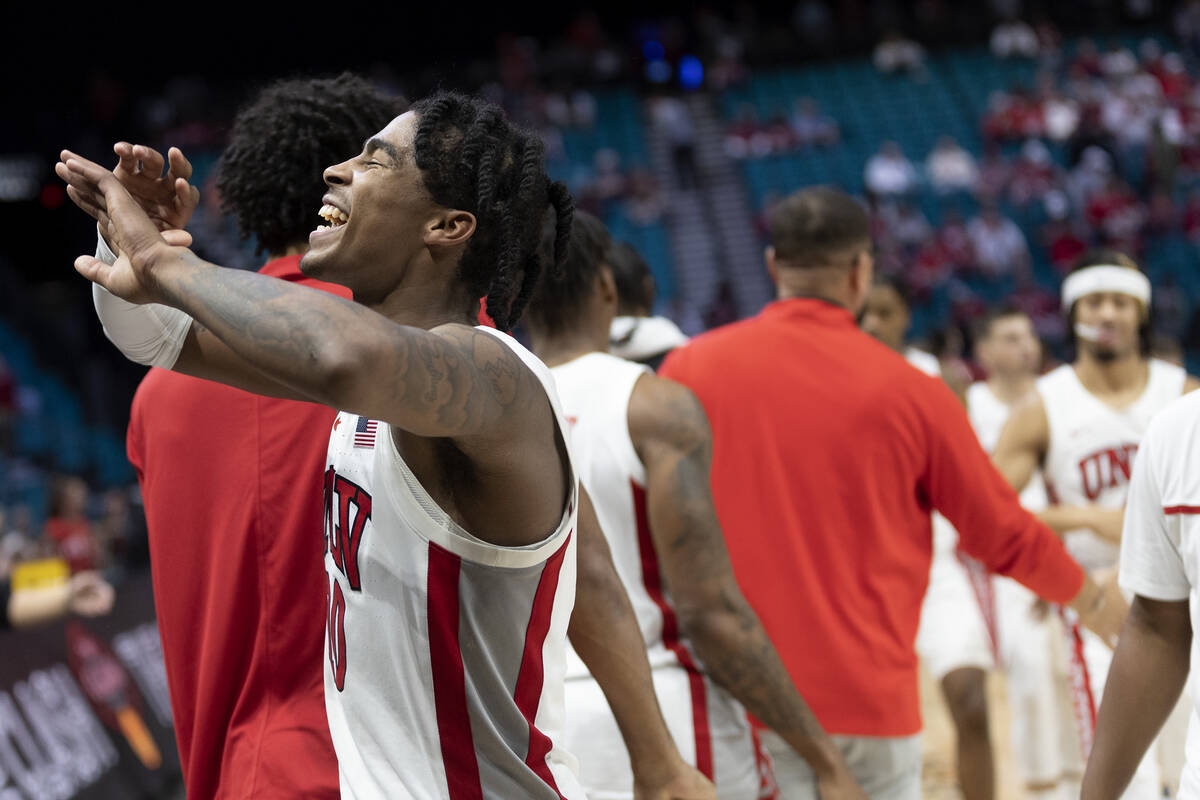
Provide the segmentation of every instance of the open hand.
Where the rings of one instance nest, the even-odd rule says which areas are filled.
[[[112,609],[114,598],[114,588],[96,571],[83,571],[72,576],[70,580],[70,592],[69,607],[72,612],[85,616],[99,616],[107,613]]]
[[[144,210],[112,172],[85,158],[64,150],[55,169],[57,175],[69,184],[68,191],[76,204],[96,219],[101,233],[120,256],[115,264],[108,265],[91,256],[80,256],[74,264],[78,272],[119,297],[137,303],[156,302],[154,272],[156,266],[174,254],[175,246],[191,239],[184,231],[169,231],[165,237]]]
[[[818,793],[821,800],[868,800],[868,796],[846,769],[842,768],[830,776],[818,779]]]
[[[164,159],[158,151],[144,145],[117,142],[113,149],[120,159],[113,173],[121,184],[139,204],[160,231],[185,228],[199,203],[199,189],[189,183],[194,168],[178,148],[172,146],[168,151],[168,171],[163,175]]]

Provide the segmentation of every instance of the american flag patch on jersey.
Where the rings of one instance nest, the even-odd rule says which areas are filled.
[[[365,417],[359,416],[354,435],[353,447],[370,448],[374,446],[378,422],[374,420],[370,420]]]

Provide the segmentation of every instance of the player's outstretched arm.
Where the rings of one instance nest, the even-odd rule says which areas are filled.
[[[1093,746],[1084,777],[1081,797],[1085,800],[1114,800],[1122,795],[1143,757],[1174,706],[1187,680],[1192,632],[1187,601],[1170,602],[1156,601],[1137,595],[1133,601],[1113,657],[1100,706]]]
[[[770,639],[736,583],[708,484],[712,450],[711,435],[704,410],[689,389],[666,379],[646,374],[636,383],[628,409],[630,436],[647,472],[647,507],[651,532],[668,589],[678,612],[681,626],[709,675],[763,722],[785,739],[808,763],[817,776],[823,798],[866,798],[849,774],[842,757],[797,690]]]
[[[667,729],[656,697],[644,643],[635,614],[611,558],[611,553],[589,497],[581,486],[578,529],[576,601],[568,632],[572,644],[607,698],[628,750],[635,779],[636,800],[698,800],[715,797],[715,790],[705,778],[683,761]]]
[[[446,325],[432,331],[400,325],[365,307],[322,292],[252,273],[226,269],[204,262],[188,249],[169,245],[146,214],[108,170],[68,152],[56,170],[78,190],[91,192],[99,205],[92,211],[105,235],[122,253],[112,266],[87,255],[76,260],[77,271],[114,294],[133,303],[158,302],[186,312],[247,365],[303,398],[392,423],[416,435],[435,437],[519,437],[550,413],[542,404],[529,402],[536,379],[513,352],[493,337],[464,325]],[[228,372],[203,376],[245,388],[248,376],[237,372],[237,360],[227,359]]]

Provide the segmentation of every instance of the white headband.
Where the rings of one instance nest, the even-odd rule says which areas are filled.
[[[1062,308],[1064,313],[1068,313],[1076,301],[1087,295],[1102,292],[1110,292],[1128,295],[1139,300],[1148,308],[1150,304],[1151,294],[1151,285],[1149,279],[1139,271],[1115,265],[1098,265],[1085,268],[1068,276],[1062,284]]]

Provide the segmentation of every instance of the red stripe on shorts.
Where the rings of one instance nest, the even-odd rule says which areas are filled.
[[[657,554],[650,531],[646,506],[646,494],[644,488],[631,480],[641,560],[643,584],[648,594],[659,609],[663,619],[663,645],[673,652],[688,676],[692,706],[696,761],[695,766],[708,780],[713,780],[713,763],[712,742],[709,728],[705,680],[690,653],[680,640],[677,618],[673,609],[666,599],[663,591],[661,574],[657,561]]]
[[[1178,505],[1176,506],[1164,507],[1163,512],[1166,515],[1187,515],[1200,514],[1200,506],[1188,505]]]
[[[529,725],[529,743],[525,762],[535,774],[554,790],[558,797],[563,800],[545,758],[552,748],[552,741],[534,725],[542,693],[544,676],[543,647],[550,626],[560,571],[572,533],[569,533],[561,547],[546,561],[534,597],[526,635],[522,659],[514,694],[514,701]]]
[[[1063,608],[1058,607],[1069,649],[1068,656],[1069,679],[1071,683],[1072,702],[1081,752],[1084,762],[1088,759],[1093,742],[1097,716],[1097,709],[1090,683],[1090,675],[1084,653],[1084,642],[1078,622],[1069,616]]]
[[[466,699],[464,666],[458,637],[459,621],[459,582],[461,561],[459,557],[431,542],[428,549],[427,586],[427,607],[430,655],[438,733],[450,800],[483,800],[482,788]]]

